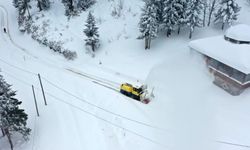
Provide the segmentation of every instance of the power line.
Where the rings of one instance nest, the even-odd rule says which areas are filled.
[[[56,100],[61,102],[72,107],[89,115],[91,115],[91,116],[103,121],[111,125],[124,130],[139,137],[151,142],[152,143],[157,144],[155,145],[159,145],[163,147],[167,148],[167,146],[156,141],[152,139],[138,133],[129,129],[123,127],[112,122],[98,116],[83,109],[68,102],[53,95],[47,92],[46,93],[46,94],[52,97]]]
[[[113,112],[96,105],[92,103],[90,103],[90,102],[75,95],[62,88],[61,88],[50,81],[44,77],[42,77],[44,80],[56,88],[79,100],[82,102],[87,103],[87,104],[102,110],[103,111],[104,111],[111,114],[130,121],[133,122],[135,122],[142,125],[152,128],[163,131],[167,131],[166,130],[158,127],[153,126],[149,124],[129,118],[119,114]],[[37,74],[35,73],[24,69],[11,64],[1,59],[0,60],[2,62],[3,62],[8,65],[24,72],[28,73],[32,75],[36,75],[37,77]]]
[[[146,126],[152,128],[163,131],[166,131],[166,129],[164,129],[157,127],[154,126],[140,121],[138,121],[134,119],[129,118],[119,114],[113,112],[96,105],[92,103],[90,103],[90,102],[75,95],[62,88],[61,88],[50,81],[44,77],[41,78],[43,79],[51,85],[69,95],[70,95],[78,100],[82,101],[80,102],[88,103],[86,104],[93,106],[91,107],[95,107],[101,110],[111,114],[119,117],[130,121],[133,122]],[[37,76],[37,74],[33,72],[27,70],[16,66],[9,63],[1,59],[0,60],[0,61],[6,64],[19,70],[27,73],[33,75]],[[10,73],[9,75],[11,76]]]
[[[118,125],[113,123],[114,122],[109,121],[98,116],[83,109],[70,103],[66,102],[66,101],[61,99],[46,91],[45,92],[46,94],[52,97],[56,100],[61,102],[81,111],[90,115],[98,119],[108,123],[116,127],[124,130],[144,139],[153,143],[167,148],[168,146],[162,144],[158,142],[153,140],[150,138],[144,136],[133,131]],[[215,142],[222,144],[234,146],[242,147],[250,149],[250,146],[248,145],[238,144],[230,142],[216,140]],[[27,86],[31,86],[33,84],[31,84],[19,79],[12,75],[4,71],[1,71],[8,75],[20,82]],[[41,90],[39,88],[35,87],[35,89]]]
[[[93,106],[91,107],[95,107],[101,110],[111,114],[119,117],[130,121],[133,122],[146,126],[152,128],[163,131],[167,131],[166,130],[158,127],[156,127],[152,125],[139,121],[138,121],[134,119],[129,118],[119,114],[113,112],[99,106],[89,102],[89,101],[86,100],[75,95],[60,87],[53,83],[47,79],[43,77],[42,78],[51,85],[69,95],[70,95],[78,100],[80,100],[80,102],[88,103],[86,104]]]
[[[12,67],[24,72],[29,73],[27,74],[38,75],[35,73],[22,68],[18,67],[7,62],[1,59],[0,60],[0,61]]]
[[[88,101],[73,94],[62,88],[61,88],[44,77],[42,77],[46,82],[63,92],[75,98],[81,102],[83,102],[93,107],[95,107],[110,114],[117,116],[126,120],[140,124],[148,127],[163,131],[166,131],[166,129],[164,129],[157,127],[151,125],[140,121],[135,120],[113,112],[99,106],[89,102],[90,101]],[[17,69],[33,75],[37,75],[36,73],[26,70],[11,64],[1,59],[0,60],[1,61]],[[244,147],[247,148],[250,148],[250,146],[238,144],[231,143],[229,142],[217,141],[215,142],[229,145]],[[14,78],[18,80],[16,77],[4,71],[1,72],[3,72]],[[27,85],[31,86],[32,85],[28,83],[25,81],[21,81]]]
[[[15,79],[24,84],[28,86],[32,86],[33,85],[25,81],[20,79],[13,75],[3,70],[0,71]]]
[[[124,130],[141,138],[143,138],[143,139],[160,146],[167,148],[167,146],[156,141],[150,138],[140,134],[136,132],[129,129],[125,128],[122,126],[116,124],[110,121],[96,115],[83,109],[68,102],[62,99],[57,97],[50,93],[46,91],[45,92],[46,94],[52,97],[56,100],[65,104],[73,108],[80,110],[80,111],[92,116],[93,117],[97,119],[101,120],[111,125]],[[30,86],[32,85],[28,83],[15,77],[14,76],[9,74],[10,73],[3,72],[20,82],[28,86]],[[39,88],[36,87],[34,88],[39,90]]]
[[[215,142],[228,145],[236,146],[239,147],[250,148],[250,146],[249,145],[237,144],[229,142],[222,141],[218,141],[218,140]]]

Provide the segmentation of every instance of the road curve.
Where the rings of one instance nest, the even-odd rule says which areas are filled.
[[[11,43],[17,48],[21,50],[30,56],[37,59],[38,58],[27,51],[27,50],[16,43],[13,39],[10,33],[9,26],[10,28],[9,23],[9,15],[7,10],[4,6],[0,5],[0,10],[2,11],[3,15],[1,26],[1,33],[3,33],[3,35],[6,34],[8,37]],[[7,32],[5,34],[3,31],[3,30],[5,27]]]

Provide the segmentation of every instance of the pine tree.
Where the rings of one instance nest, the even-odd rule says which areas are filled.
[[[157,22],[160,23],[164,22],[163,21],[164,6],[164,1],[167,1],[165,0],[150,0],[147,2],[152,3],[155,5],[157,12],[157,16],[156,19],[157,17]]]
[[[32,20],[29,10],[31,7],[29,3],[30,3],[30,0],[18,0],[18,8],[17,6],[18,12],[18,20],[19,30],[23,32],[25,32],[28,27],[26,25],[31,22],[32,22]]]
[[[65,9],[65,15],[69,17],[77,15],[77,1],[75,0],[62,0],[63,5],[64,3]]]
[[[94,4],[96,3],[96,0],[79,0],[77,6],[80,10],[85,11],[86,10]]]
[[[177,20],[178,33],[179,35],[181,27],[186,26],[186,19],[187,15],[186,10],[187,10],[188,2],[190,0],[176,0],[178,11],[178,22]]]
[[[85,44],[87,47],[91,47],[91,49],[94,53],[96,50],[99,46],[99,38],[98,27],[96,26],[96,22],[94,17],[92,13],[90,12],[89,11],[88,17],[86,23],[86,29],[84,29],[84,32],[87,38],[86,40],[85,38]]]
[[[13,6],[16,8],[18,8],[18,0],[13,0]]]
[[[28,17],[31,18],[31,16],[29,10],[31,7],[29,3],[30,3],[30,0],[18,0],[18,9],[19,15],[25,16],[26,12],[28,13]]]
[[[26,31],[25,26],[25,22],[27,21],[27,17],[23,16],[25,15],[20,15],[19,13],[18,18],[18,23],[19,29],[21,32],[25,32]]]
[[[39,11],[46,10],[48,10],[50,7],[50,1],[48,0],[37,0],[37,6],[39,9]]]
[[[26,27],[27,22],[31,20],[31,16],[29,10],[31,8],[30,4],[29,6],[30,0],[19,0],[17,1],[18,7],[17,6],[18,12],[18,20],[19,30],[24,32],[24,30],[25,32],[27,28]]]
[[[181,25],[184,18],[184,12],[185,10],[183,4],[181,0],[165,0],[164,5],[163,20],[165,29],[167,33],[167,35],[168,37],[171,33],[176,27]]]
[[[139,30],[141,33],[141,35],[137,38],[141,39],[145,39],[145,49],[150,49],[151,41],[151,40],[157,36],[158,25],[157,20],[157,10],[155,4],[150,2],[145,2],[145,5],[143,9],[142,8],[142,13],[139,24]]]
[[[233,21],[237,20],[237,17],[240,10],[241,9],[235,1],[236,0],[222,0],[220,4],[220,7],[215,15],[215,19],[214,22],[217,23],[222,23],[222,31],[224,28],[225,24],[231,25]]]
[[[202,23],[201,14],[203,9],[203,5],[202,0],[190,0],[187,7],[187,13],[186,20],[187,26],[188,26],[190,30],[189,36],[190,40],[192,38],[192,34],[194,31],[195,27],[201,27],[203,22]]]
[[[10,144],[12,150],[13,150],[13,146],[12,139],[11,137],[13,133],[18,133],[20,134],[27,140],[30,133],[31,129],[30,129],[26,127],[27,123],[28,116],[24,111],[24,110],[19,108],[19,105],[22,103],[15,98],[16,92],[16,91],[11,90],[11,86],[5,81],[1,75],[0,76],[0,127],[4,135],[6,135]]]

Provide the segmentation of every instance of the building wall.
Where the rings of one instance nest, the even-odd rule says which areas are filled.
[[[249,83],[246,81],[250,81],[250,76],[250,75],[247,75],[237,70],[218,61],[214,59],[207,56],[205,56],[205,58],[207,65],[210,69],[210,73],[211,71],[214,75],[214,84],[220,87],[232,95],[237,95],[241,94],[244,90],[245,89],[250,86],[250,82]]]
[[[246,87],[242,86],[236,82],[233,81],[228,78],[227,78],[223,75],[218,72],[215,72],[214,75],[214,79],[213,83],[223,89],[227,92],[234,96],[240,95],[245,89],[245,88]]]
[[[225,74],[229,77],[234,79],[243,84],[247,81],[246,80],[247,75],[235,69],[220,62],[214,59],[210,58],[208,58],[207,63],[207,65],[212,67],[221,72]]]
[[[248,74],[246,78],[246,82],[250,82],[250,74]]]

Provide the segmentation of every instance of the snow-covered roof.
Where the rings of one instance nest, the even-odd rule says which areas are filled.
[[[231,27],[226,31],[225,36],[232,39],[239,41],[246,41],[250,42],[250,26],[245,24],[238,24],[240,25],[236,25]]]
[[[250,44],[236,44],[225,40],[223,36],[218,36],[214,37],[206,38],[192,41],[189,43],[189,47],[199,52],[215,59],[242,72],[246,74],[250,74]]]

